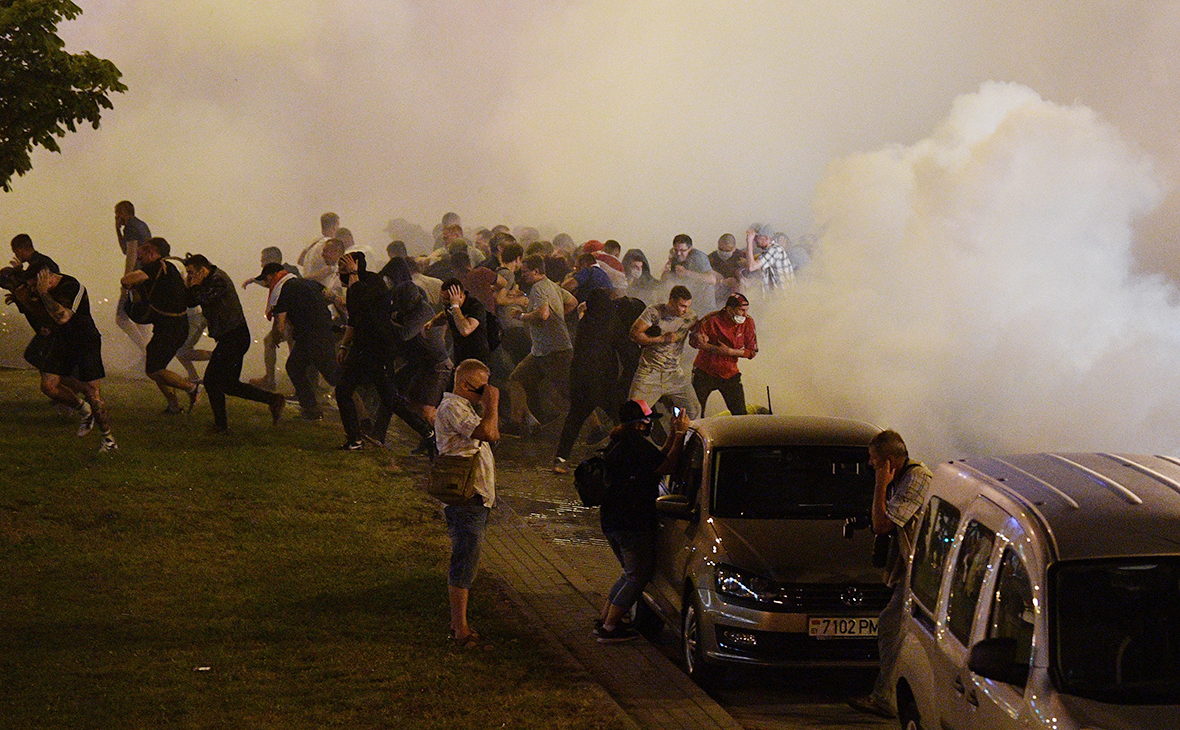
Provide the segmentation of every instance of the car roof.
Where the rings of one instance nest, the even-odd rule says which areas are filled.
[[[1048,530],[1054,553],[1061,560],[1160,554],[1180,554],[1180,462],[1176,457],[1106,453],[1037,453],[1002,457],[971,458],[949,463],[976,473],[1035,513]]]
[[[881,429],[871,424],[853,419],[819,416],[760,415],[720,416],[701,419],[693,422],[692,427],[705,438],[711,447],[767,445],[797,445],[866,446]]]

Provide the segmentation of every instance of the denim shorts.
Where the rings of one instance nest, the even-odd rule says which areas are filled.
[[[452,548],[448,577],[448,584],[455,588],[469,589],[476,577],[483,534],[485,530],[490,509],[481,504],[448,505],[444,509],[448,532],[451,540]]]

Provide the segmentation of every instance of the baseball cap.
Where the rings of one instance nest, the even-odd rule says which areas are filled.
[[[277,272],[286,270],[282,263],[274,262],[269,262],[263,266],[259,276],[255,277],[254,281],[261,283],[265,281],[265,279]]]
[[[618,413],[620,424],[623,425],[643,420],[651,420],[660,418],[661,414],[653,412],[649,405],[643,400],[629,400],[621,405]]]

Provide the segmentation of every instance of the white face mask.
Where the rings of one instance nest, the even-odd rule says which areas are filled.
[[[737,324],[743,324],[746,320],[746,316],[742,315],[733,315],[733,321]]]
[[[718,249],[716,253],[721,260],[729,260],[733,255],[736,249],[732,249],[728,251],[723,251]]]

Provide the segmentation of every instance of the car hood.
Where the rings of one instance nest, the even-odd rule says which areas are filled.
[[[780,582],[803,583],[879,583],[882,579],[882,570],[872,566],[873,535],[869,529],[858,529],[852,539],[842,537],[843,520],[785,520],[713,519],[713,527],[720,544],[722,559],[736,567]]]
[[[1073,720],[1073,725],[1080,728],[1101,728],[1105,730],[1142,730],[1146,728],[1169,728],[1180,727],[1180,705],[1129,705],[1109,704],[1067,695],[1058,695],[1057,700]]]

